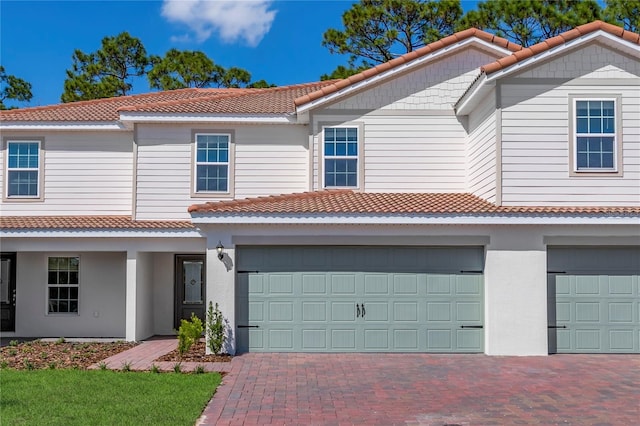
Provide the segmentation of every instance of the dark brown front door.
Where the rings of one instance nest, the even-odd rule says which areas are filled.
[[[16,253],[1,253],[0,266],[0,331],[15,331],[15,318],[16,296]]]
[[[193,313],[202,320],[204,326],[205,318],[205,287],[205,279],[206,259],[204,255],[176,255],[175,300],[175,311],[174,328],[179,329],[181,319],[190,319]]]

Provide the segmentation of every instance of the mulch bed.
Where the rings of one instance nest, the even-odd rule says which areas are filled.
[[[217,355],[206,355],[205,352],[206,346],[203,340],[192,345],[188,352],[181,357],[177,349],[157,359],[156,361],[183,362],[230,362],[233,357],[227,354]]]
[[[138,345],[132,342],[89,342],[85,343],[65,342],[45,342],[36,340],[0,348],[0,367],[21,370],[48,369],[86,369],[91,365]]]

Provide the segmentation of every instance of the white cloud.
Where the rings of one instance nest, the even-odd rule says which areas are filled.
[[[184,24],[194,33],[197,41],[202,42],[208,39],[215,31],[223,41],[230,43],[238,41],[243,41],[251,47],[257,46],[265,35],[270,29],[276,14],[276,10],[268,10],[274,1],[271,0],[164,0],[161,13],[167,20]]]

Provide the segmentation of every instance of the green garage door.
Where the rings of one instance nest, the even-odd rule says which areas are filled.
[[[378,248],[350,247],[279,247],[275,248],[239,247],[237,261],[237,338],[239,352],[483,352],[483,249],[478,247],[446,248],[422,248],[400,247]]]
[[[551,247],[548,250],[548,281],[549,349],[550,353],[640,353],[640,247],[614,248]]]

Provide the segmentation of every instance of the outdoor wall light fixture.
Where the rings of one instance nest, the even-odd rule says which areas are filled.
[[[219,260],[222,260],[224,256],[224,247],[221,242],[220,240],[215,248],[216,248],[217,253],[217,256]]]

